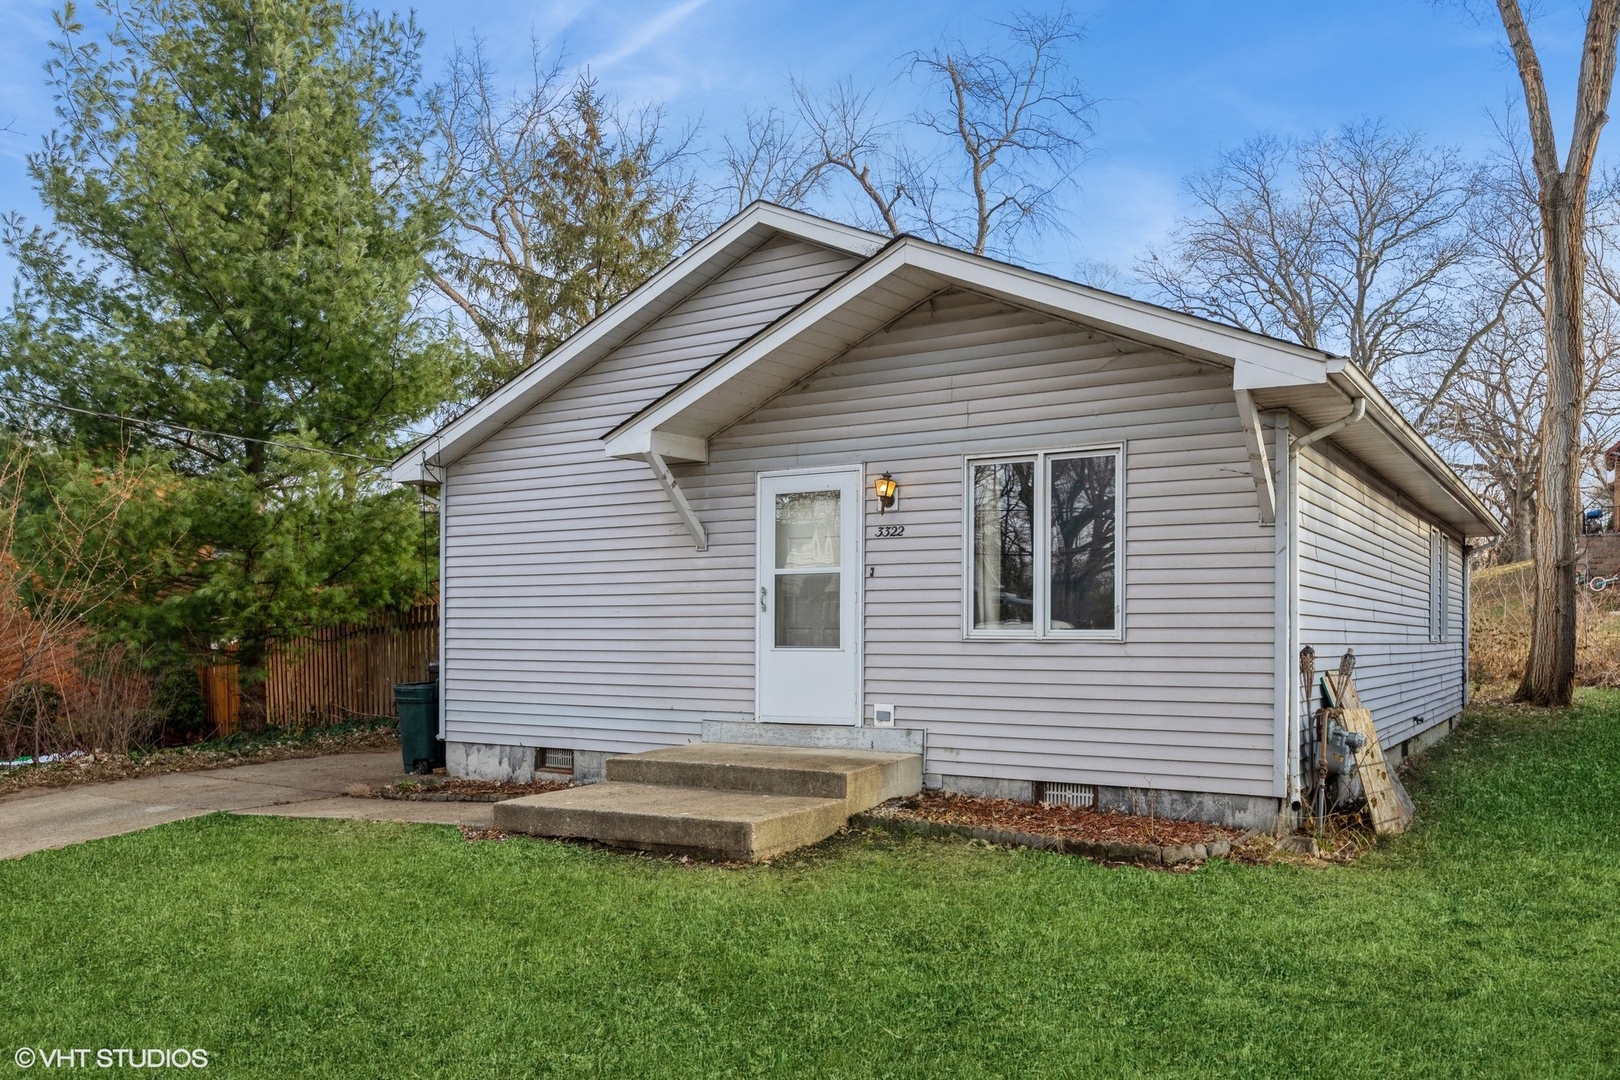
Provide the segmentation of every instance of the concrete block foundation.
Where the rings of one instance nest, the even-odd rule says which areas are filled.
[[[446,771],[449,776],[486,781],[526,783],[535,779],[534,760],[535,748],[523,746],[446,741]]]
[[[485,743],[446,742],[446,771],[449,776],[500,782],[525,783],[540,779],[557,778],[556,772],[535,769],[535,747]],[[602,751],[574,750],[573,782],[586,784],[600,782],[606,778],[606,763],[610,755]]]
[[[1246,829],[1251,828],[1269,831],[1277,826],[1281,801],[1274,798],[1130,788],[1096,785],[1098,809],[1137,815],[1206,822]],[[924,787],[978,797],[1003,798],[1026,803],[1034,801],[1034,783],[1029,781],[929,773],[924,776]]]

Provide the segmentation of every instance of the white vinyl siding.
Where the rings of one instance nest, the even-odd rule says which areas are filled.
[[[866,463],[865,700],[895,703],[898,725],[927,727],[928,771],[961,776],[1078,782],[1133,788],[1273,795],[1274,722],[1272,682],[1274,533],[1257,525],[1254,490],[1228,373],[960,292],[937,297],[713,440],[709,465],[678,467],[682,485],[710,530],[712,556],[749,564],[755,471]],[[1123,528],[1125,641],[963,640],[964,459],[1102,444],[1124,445]],[[738,574],[725,593],[739,619],[728,633],[709,627],[715,664],[752,648],[751,575]],[[898,509],[880,517],[870,480],[888,470],[901,483]],[[905,526],[902,537],[877,538],[877,526]]]
[[[451,469],[445,584],[447,725],[451,739],[618,752],[694,739],[700,720],[752,717],[755,628],[755,481],[760,471],[865,464],[864,701],[894,702],[899,725],[927,727],[930,773],[1273,796],[1273,531],[1256,525],[1253,484],[1227,372],[962,293],[939,295],[711,441],[711,463],[674,468],[709,536],[709,550],[698,553],[644,463],[605,459],[600,436],[727,347],[685,309],[750,284],[731,273],[525,416]],[[1121,525],[1127,641],[973,641],[963,639],[964,458],[1107,444],[1127,446]],[[880,517],[870,480],[887,469],[901,483],[898,508]],[[741,340],[770,308],[764,301],[730,324],[729,340]],[[771,300],[780,311],[794,296],[784,275]],[[876,539],[877,525],[904,526],[903,536]],[[839,268],[829,255],[819,269],[823,282]],[[800,256],[801,284],[816,280]]]
[[[752,543],[699,555],[645,463],[605,459],[600,436],[852,268],[854,258],[803,242],[781,239],[763,245],[651,326],[452,466],[446,484],[443,597],[444,647],[443,713],[448,739],[616,752],[695,739],[701,719],[752,717],[752,623],[731,596],[735,579],[753,576]],[[731,635],[746,621],[749,635],[747,651],[715,652],[710,629]]]
[[[1396,744],[1460,712],[1465,700],[1465,605],[1461,545],[1335,449],[1310,448],[1300,456],[1300,641],[1316,649],[1318,670],[1335,668],[1347,647],[1355,649],[1357,690],[1374,717],[1385,746]]]

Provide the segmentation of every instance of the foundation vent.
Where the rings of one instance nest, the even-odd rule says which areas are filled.
[[[573,773],[574,768],[574,755],[572,749],[536,748],[534,766],[536,771]]]
[[[1035,786],[1036,801],[1044,805],[1063,806],[1088,809],[1095,808],[1097,800],[1097,791],[1094,785],[1051,782],[1037,782]]]

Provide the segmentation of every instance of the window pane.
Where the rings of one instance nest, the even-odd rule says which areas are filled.
[[[835,572],[806,574],[784,573],[776,575],[775,643],[777,648],[840,648],[840,593],[841,575]]]
[[[1115,627],[1116,491],[1116,457],[1108,455],[1051,460],[1051,535],[1050,624],[1052,629],[1108,630]]]
[[[833,490],[777,494],[775,502],[775,567],[782,568],[838,567],[840,563],[840,492]]]
[[[1033,590],[1034,480],[1034,461],[1023,461],[976,465],[973,471],[973,627],[977,629],[1032,629],[1034,624]]]

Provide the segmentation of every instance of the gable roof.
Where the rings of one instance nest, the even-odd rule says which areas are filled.
[[[456,460],[682,302],[774,236],[785,235],[863,258],[882,247],[886,240],[876,234],[757,200],[653,275],[637,289],[564,341],[561,345],[462,414],[416,444],[390,466],[391,479],[404,484],[437,483],[431,470]]]
[[[1233,391],[1259,407],[1289,409],[1317,428],[1340,419],[1357,399],[1367,401],[1366,419],[1330,437],[1422,508],[1466,537],[1499,535],[1501,528],[1485,505],[1359,369],[1342,357],[912,237],[886,238],[757,201],[517,378],[407,453],[393,465],[393,479],[406,483],[430,482],[429,469],[454,461],[633,336],[774,235],[785,234],[861,257],[858,264],[602,437],[607,456],[630,458],[653,453],[674,461],[707,461],[710,438],[940,291],[963,288],[1065,321],[1233,371]]]
[[[673,446],[680,438],[705,440],[933,294],[949,287],[966,289],[1120,337],[1233,368],[1236,388],[1314,384],[1346,366],[1341,358],[907,236],[902,237],[604,436],[608,456],[631,457],[655,449],[676,460],[703,460]],[[653,446],[663,436],[666,446]]]

